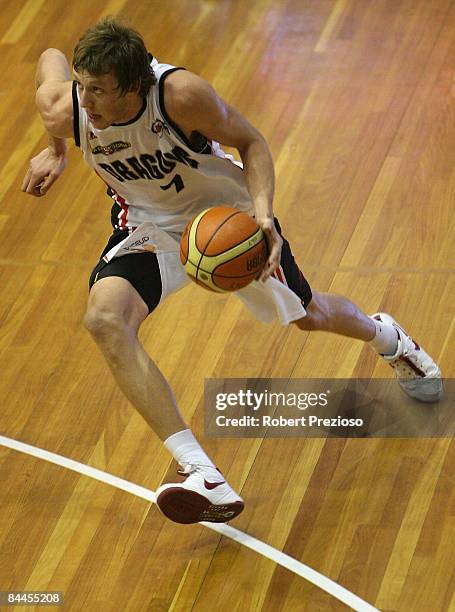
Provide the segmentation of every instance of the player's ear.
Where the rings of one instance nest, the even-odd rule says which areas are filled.
[[[129,91],[124,94],[124,97],[130,99],[136,98],[138,96],[142,97],[141,94],[141,88],[140,86],[136,89],[134,89]]]

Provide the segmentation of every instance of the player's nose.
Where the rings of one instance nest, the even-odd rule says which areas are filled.
[[[93,105],[93,101],[89,93],[84,91],[79,94],[79,95],[81,107],[86,108],[91,108]]]

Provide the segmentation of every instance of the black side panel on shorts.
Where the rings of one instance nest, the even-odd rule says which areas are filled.
[[[80,147],[80,142],[79,119],[79,107],[77,95],[77,85],[76,81],[73,81],[72,91],[73,107],[73,128],[75,144],[78,147]]]
[[[305,308],[308,306],[312,298],[312,293],[311,288],[307,280],[304,276],[296,262],[292,253],[289,243],[283,235],[278,219],[274,217],[275,226],[283,241],[280,264],[284,274],[288,286],[301,300]]]
[[[121,242],[129,234],[128,230],[121,230],[113,233],[101,255],[100,260],[92,272],[89,281],[89,289],[91,289],[95,282],[103,278],[115,276],[127,279],[136,290],[147,305],[150,313],[155,309],[161,300],[162,290],[161,274],[156,254],[150,252],[134,253],[116,258],[107,263],[102,258],[109,250]]]

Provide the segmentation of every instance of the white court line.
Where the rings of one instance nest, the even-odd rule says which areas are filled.
[[[225,536],[251,549],[305,579],[344,603],[357,612],[379,612],[379,610],[335,582],[292,557],[253,537],[228,525],[215,523],[201,522],[200,524]],[[98,469],[86,465],[60,455],[0,435],[0,444],[11,449],[18,451],[66,468],[137,496],[151,502],[156,503],[156,496],[154,492],[141,486],[135,484]]]

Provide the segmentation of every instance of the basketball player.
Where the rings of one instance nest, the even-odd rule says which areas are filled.
[[[49,137],[48,147],[31,160],[21,190],[36,197],[45,196],[67,164],[67,138],[73,138],[87,162],[106,184],[113,202],[111,218],[114,230],[89,281],[90,290],[85,325],[104,355],[118,385],[182,467],[184,482],[162,485],[158,490],[158,505],[171,520],[188,523],[202,521],[226,522],[240,513],[244,505],[199,444],[181,416],[170,387],[138,339],[138,329],[168,293],[181,288],[181,268],[178,258],[178,239],[188,221],[201,210],[220,204],[229,204],[254,215],[267,238],[270,253],[258,286],[262,292],[276,275],[298,303],[300,310],[280,318],[304,330],[324,330],[368,342],[394,369],[400,385],[408,395],[424,402],[438,400],[442,392],[441,372],[429,355],[387,314],[366,315],[344,297],[312,291],[293,259],[290,248],[273,216],[274,170],[269,148],[260,133],[232,107],[221,99],[205,80],[185,70],[158,62],[149,55],[139,33],[109,17],[88,30],[76,45],[72,64],[74,80],[65,56],[56,49],[47,49],[40,57],[36,73],[36,103]],[[143,227],[149,228],[152,250],[119,255],[122,246]],[[217,142],[237,148],[244,169],[224,155]]]

